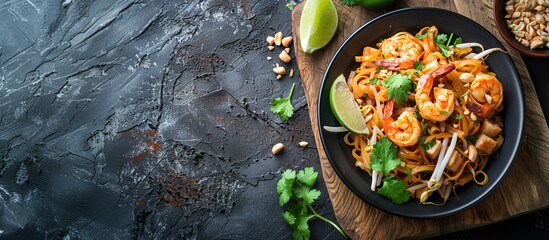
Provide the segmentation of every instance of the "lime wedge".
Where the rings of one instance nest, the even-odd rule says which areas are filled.
[[[300,44],[303,51],[309,54],[327,45],[334,35],[338,25],[338,14],[335,6],[332,0],[308,0],[305,2],[300,21],[300,27],[299,31],[300,35]]]
[[[355,133],[362,134],[369,134],[369,131],[366,125],[365,120],[359,107],[357,103],[354,99],[354,97],[346,83],[345,78],[343,74],[340,74],[336,79],[332,85],[330,91],[330,96],[329,94],[331,108],[334,115],[340,124],[349,130]]]

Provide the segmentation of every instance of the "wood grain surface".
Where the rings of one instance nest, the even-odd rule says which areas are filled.
[[[354,239],[385,239],[408,238],[424,238],[471,228],[492,223],[547,207],[549,203],[549,131],[534,88],[520,55],[504,42],[494,25],[492,5],[494,0],[474,0],[435,1],[423,0],[397,0],[390,8],[418,7],[422,6],[442,8],[453,11],[470,18],[482,25],[497,37],[509,51],[521,76],[525,95],[526,107],[525,134],[518,157],[506,179],[493,193],[475,207],[453,216],[430,220],[418,220],[399,217],[383,212],[364,202],[348,189],[334,172],[327,158],[319,138],[319,130],[317,126],[317,110],[318,96],[323,74],[332,56],[343,41],[362,25],[374,17],[378,16],[388,10],[367,10],[357,6],[351,7],[342,5],[339,0],[335,0],[340,19],[338,30],[329,45],[311,55],[304,54],[299,48],[299,21],[304,2],[298,5],[292,12],[292,26],[295,39],[296,58],[301,75],[301,79],[307,98],[312,128],[318,148],[322,171],[338,222],[349,236]]]

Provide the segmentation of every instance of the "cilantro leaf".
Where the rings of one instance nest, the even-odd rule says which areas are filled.
[[[276,191],[279,196],[279,202],[281,206],[287,205],[286,211],[282,214],[282,218],[292,227],[293,231],[292,235],[294,239],[310,239],[310,232],[308,224],[308,221],[315,217],[327,222],[336,228],[340,234],[346,238],[347,237],[341,228],[331,221],[321,216],[313,209],[312,205],[321,194],[319,190],[312,188],[319,174],[311,166],[297,172],[294,170],[287,169],[282,173],[281,178],[277,183]]]
[[[420,40],[426,38],[428,36],[428,32],[424,32],[426,33],[420,35],[416,35],[415,38]]]
[[[310,191],[311,187],[307,186],[303,184],[298,183],[297,185],[296,183],[292,191],[293,196],[299,200],[304,200],[309,191]]]
[[[310,205],[321,195],[321,192],[319,190],[315,189],[311,189],[311,190],[304,191],[300,193],[297,195],[295,196],[299,196],[303,200],[305,204]]]
[[[276,189],[279,196],[279,202],[280,206],[286,205],[292,196],[292,190],[294,183],[294,182],[296,175],[295,171],[293,170],[288,169],[282,173],[282,177],[277,183]]]
[[[449,37],[445,34],[438,34],[435,38],[435,43],[441,50],[443,56],[445,57],[449,57],[452,55],[452,51],[449,48],[451,42],[453,37],[453,33],[451,33]],[[456,38],[453,44],[454,46],[461,43],[462,41],[462,39],[460,38]]]
[[[309,220],[315,216],[311,214],[305,214],[297,217],[296,221],[294,225],[295,226],[294,231],[292,235],[294,240],[301,240],[310,239],[310,232],[309,228],[308,223]]]
[[[291,116],[292,118],[294,108],[293,107],[291,101],[291,97],[293,93],[293,91],[295,87],[295,82],[292,86],[291,90],[288,97],[284,98],[276,98],[272,100],[270,110],[273,113],[278,114],[278,115],[283,121],[287,121]]]
[[[282,215],[283,219],[290,225],[291,225],[295,224],[296,218],[293,214],[288,211],[285,211]]]
[[[422,126],[422,130],[424,135],[427,135],[428,131],[429,128],[427,123],[426,122],[422,120],[421,122]]]
[[[371,169],[373,170],[382,172],[386,176],[392,170],[400,165],[401,161],[398,157],[398,148],[386,137],[382,137],[373,147],[373,154],[371,158]]]
[[[474,142],[475,144],[478,138],[478,136],[472,135],[470,136],[465,137],[466,140],[474,144]]]
[[[449,113],[446,111],[440,111],[441,116],[442,115],[445,115]]]
[[[372,84],[380,85],[378,84],[380,84],[380,79],[376,77],[372,78],[368,81]]]
[[[435,43],[441,50],[443,56],[445,57],[449,57],[450,55],[446,43],[448,40],[448,38],[446,34],[438,34],[435,38]]]
[[[294,180],[296,177],[296,172],[294,170],[288,169],[286,170],[282,173],[282,178],[285,179],[289,179]]]
[[[384,82],[386,86],[388,89],[388,95],[389,99],[394,99],[395,103],[399,104],[400,105],[407,101],[408,97],[408,93],[410,92],[411,88],[411,84],[412,82],[410,77],[401,75],[400,74],[396,74],[388,77],[387,78]]]
[[[448,39],[447,40],[447,35],[445,34],[438,34],[435,38],[435,43],[438,44],[444,44],[442,45],[446,44],[446,43]]]
[[[383,181],[383,186],[379,189],[379,193],[384,196],[392,200],[395,204],[400,204],[404,203],[408,201],[410,196],[410,192],[406,190],[406,186],[407,186],[402,180],[394,178]]]
[[[416,61],[416,62],[413,63],[413,68],[419,71],[423,70],[424,68],[425,70],[425,65],[424,65],[421,63]]]
[[[436,143],[436,141],[437,140],[433,139],[430,141],[426,143],[426,141],[425,143],[426,138],[427,137],[423,136],[419,138],[420,144],[423,149],[427,150],[431,149]]]
[[[294,8],[297,4],[296,2],[292,0],[293,1],[288,1],[290,2],[286,3],[286,7],[290,10],[293,10]]]
[[[441,45],[436,44],[438,45],[441,50],[443,56],[445,57],[449,57],[451,54],[445,46]]]
[[[309,213],[308,212],[307,206],[300,202],[300,203],[293,204],[288,207],[288,213],[286,218],[283,213],[283,218],[287,221],[293,230],[293,234],[292,232],[293,239],[310,239],[310,231],[308,225],[308,221],[315,216]]]
[[[297,174],[297,180],[305,184],[310,187],[312,187],[318,176],[318,173],[311,167],[307,167],[302,170],[300,170]]]
[[[455,39],[453,44],[454,48],[455,46],[462,43],[462,39],[463,38],[459,37]]]
[[[459,114],[454,114],[450,116],[452,117],[450,118],[457,120],[459,120],[463,119],[463,115]]]

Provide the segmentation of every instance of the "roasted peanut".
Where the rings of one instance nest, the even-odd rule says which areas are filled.
[[[286,63],[290,63],[291,62],[291,58],[287,52],[286,51],[282,51],[279,55],[280,60],[281,60]]]
[[[273,72],[277,73],[275,74],[284,75],[286,73],[286,69],[282,66],[278,66],[274,68],[273,67]]]
[[[283,37],[282,32],[277,32],[274,37],[274,41],[275,45],[280,46],[282,42]]]
[[[268,36],[266,40],[269,45],[272,46],[274,44],[275,40],[275,38],[271,36]]]
[[[289,47],[291,45],[292,41],[293,40],[291,36],[290,36],[283,38],[281,41],[282,45],[285,47]]]
[[[282,143],[279,143],[275,144],[272,148],[272,154],[275,155],[277,154],[284,149],[284,145]]]
[[[506,2],[505,9],[506,13],[505,17],[507,25],[512,31],[518,41],[523,45],[532,49],[541,48],[548,45],[548,41],[544,37],[547,32],[547,24],[549,21],[549,5],[546,0],[510,0]]]

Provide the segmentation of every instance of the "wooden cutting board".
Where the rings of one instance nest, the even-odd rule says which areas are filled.
[[[502,184],[486,199],[473,208],[453,216],[431,220],[416,220],[399,217],[383,212],[364,202],[348,189],[338,177],[328,161],[320,140],[317,124],[317,110],[318,96],[322,78],[330,59],[343,41],[362,25],[371,19],[389,10],[371,11],[357,6],[351,7],[342,5],[339,0],[334,0],[338,10],[340,21],[336,34],[329,45],[311,55],[304,54],[299,47],[299,21],[304,3],[299,4],[292,12],[292,25],[295,38],[295,52],[308,104],[312,128],[318,148],[322,171],[338,222],[349,236],[354,239],[424,238],[485,225],[544,208],[549,206],[549,133],[533,84],[519,54],[506,45],[494,25],[492,6],[494,0],[474,0],[434,1],[428,0],[396,0],[390,9],[422,6],[442,8],[459,13],[476,21],[494,34],[511,51],[511,55],[521,76],[526,102],[525,134],[519,155],[510,172]]]

